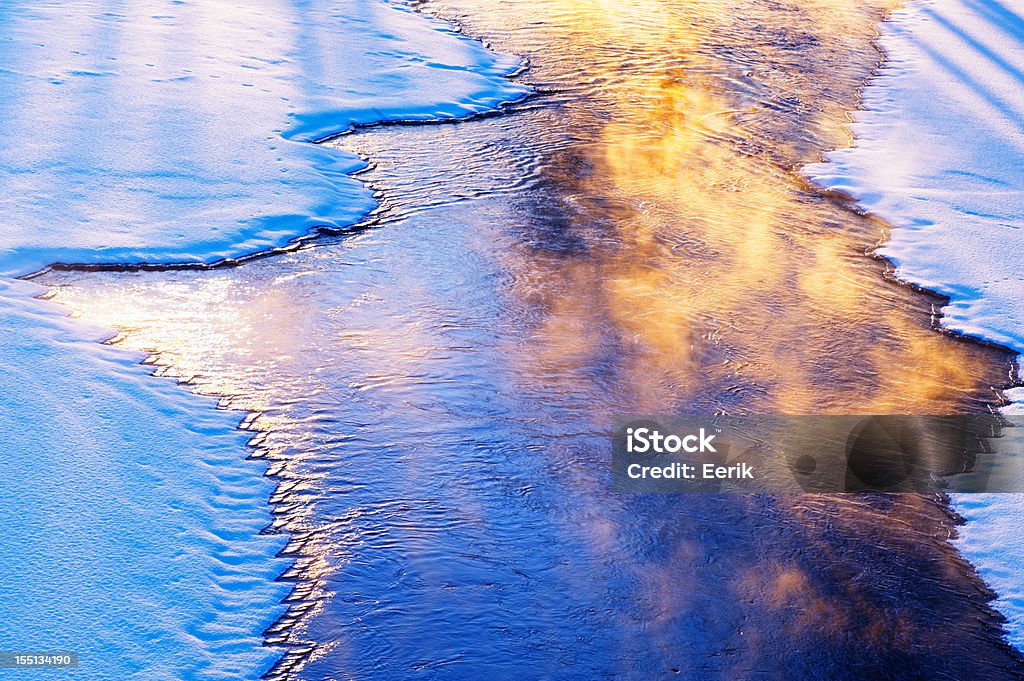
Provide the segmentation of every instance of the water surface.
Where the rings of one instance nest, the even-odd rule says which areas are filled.
[[[396,126],[363,131],[328,143],[363,154],[372,165],[361,177],[378,191],[382,207],[352,234],[323,238],[294,252],[213,271],[49,273],[56,297],[86,318],[118,327],[122,344],[154,352],[158,369],[255,413],[258,450],[281,483],[272,501],[276,529],[289,532],[297,587],[290,614],[267,634],[289,651],[274,672],[290,678],[663,678],[957,678],[965,665],[987,678],[1019,677],[1020,657],[1003,643],[986,588],[947,542],[955,525],[942,500],[920,497],[627,496],[609,492],[607,431],[613,415],[638,412],[805,413],[942,413],[985,409],[1009,375],[1009,357],[934,331],[936,299],[886,281],[884,264],[865,255],[884,235],[884,226],[809,187],[795,169],[848,138],[843,126],[860,84],[880,57],[870,44],[886,3],[790,2],[593,4],[551,0],[529,4],[484,0],[428,7],[465,20],[468,30],[532,61],[525,79],[541,93],[512,114],[454,125]]]

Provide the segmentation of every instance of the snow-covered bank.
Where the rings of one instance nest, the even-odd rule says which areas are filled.
[[[0,198],[0,272],[23,274],[53,263],[208,261],[277,247],[317,225],[346,226],[373,206],[366,187],[346,174],[362,165],[358,157],[307,143],[356,124],[390,120],[433,120],[466,117],[522,97],[527,90],[504,77],[520,66],[517,59],[493,53],[442,24],[401,6],[375,1],[165,3],[149,0],[139,2],[13,3],[0,10],[4,40],[0,42],[0,114],[0,172],[5,186]]]
[[[374,205],[368,189],[348,175],[363,164],[353,155],[308,143],[313,139],[375,121],[455,119],[481,113],[527,93],[505,77],[520,65],[403,6],[374,0],[170,3],[144,0],[135,2],[12,2],[0,6],[0,127],[0,391],[0,599],[4,604],[0,625],[6,651],[78,651],[80,669],[36,673],[51,678],[106,679],[257,679],[280,652],[262,646],[262,632],[280,612],[281,539],[258,534],[271,518],[266,502],[271,489],[258,462],[246,461],[245,435],[235,428],[241,415],[224,412],[169,381],[151,379],[137,356],[97,343],[110,332],[87,328],[35,297],[42,288],[13,278],[54,263],[210,262],[279,246],[319,225],[349,225]]]
[[[247,434],[237,429],[239,414],[216,410],[214,400],[189,397],[171,381],[153,379],[137,355],[98,343],[107,331],[83,327],[56,305],[33,299],[41,288],[27,282],[0,280],[0,434],[0,451],[1,603],[0,632],[9,651],[74,651],[80,655],[80,669],[32,673],[50,678],[139,679],[252,678],[272,663],[277,651],[262,646],[261,632],[280,614],[285,585],[273,581],[287,563],[273,558],[285,539],[259,533],[269,523],[265,500],[273,489],[259,461],[245,459]]]
[[[855,113],[855,147],[829,153],[828,161],[805,169],[819,184],[849,193],[864,207],[897,226],[880,252],[897,264],[899,277],[949,296],[942,321],[947,328],[984,338],[1024,352],[1024,11],[1002,0],[913,0],[884,24],[881,45],[887,56],[885,67],[864,92],[864,111]],[[959,496],[954,503],[968,521],[957,544],[1000,595],[995,605],[1008,617],[1010,642],[1024,649],[1024,498],[1018,495]],[[1006,410],[1024,413],[1024,388],[1007,391],[1015,403]]]

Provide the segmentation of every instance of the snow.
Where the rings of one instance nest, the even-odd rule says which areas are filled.
[[[277,652],[262,645],[261,632],[274,621],[287,590],[275,580],[287,564],[272,557],[285,545],[281,536],[259,535],[269,520],[265,502],[273,487],[258,461],[245,459],[247,433],[236,429],[240,414],[215,409],[215,402],[191,396],[174,382],[152,378],[136,355],[97,342],[109,333],[68,319],[64,308],[34,299],[40,287],[26,282],[0,280],[0,356],[5,360],[0,376],[1,481],[0,552],[0,600],[4,605],[0,627],[5,651],[79,652],[80,669],[49,671],[48,678],[129,679],[254,678],[274,661]]]
[[[949,328],[1024,351],[1024,125],[1024,15],[1003,0],[917,0],[895,13],[883,27],[881,45],[888,57],[884,68],[864,92],[863,111],[857,113],[852,128],[857,145],[828,154],[827,161],[804,169],[819,184],[851,194],[859,204],[897,227],[880,252],[897,264],[897,276],[949,296],[942,323]],[[1007,617],[1009,641],[1024,650],[1024,500],[1019,494],[957,495],[953,504],[967,521],[956,544],[999,595],[996,605]],[[1024,388],[1007,391],[1014,403],[1006,412],[1024,414]]]
[[[373,207],[373,195],[350,174],[364,165],[357,157],[309,142],[354,126],[381,121],[426,121],[470,117],[526,95],[526,90],[505,77],[519,67],[519,60],[493,53],[444,24],[381,0],[255,0],[245,3],[162,0],[4,3],[0,12],[0,280],[0,551],[3,648],[13,652],[78,651],[80,669],[33,673],[42,678],[175,680],[257,678],[281,652],[262,645],[262,632],[281,611],[282,538],[259,533],[268,524],[271,484],[246,449],[240,414],[221,410],[170,381],[152,378],[136,356],[97,342],[111,333],[64,317],[66,311],[36,298],[42,287],[14,278],[54,263],[212,262],[286,244],[317,226],[344,227]]]
[[[519,60],[493,53],[442,24],[403,7],[372,0],[179,3],[149,0],[143,2],[5,3],[0,12],[4,39],[0,41],[0,111],[0,169],[5,185],[0,197],[0,273],[25,274],[55,262],[207,262],[277,247],[319,225],[341,227],[353,223],[374,205],[368,189],[348,174],[364,165],[356,155],[307,143],[355,125],[381,121],[455,119],[477,114],[526,95],[526,89],[504,77],[519,67]]]

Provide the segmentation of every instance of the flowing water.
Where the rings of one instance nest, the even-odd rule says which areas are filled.
[[[50,271],[40,279],[78,315],[119,329],[118,343],[150,351],[156,368],[253,415],[246,423],[279,486],[271,502],[274,530],[289,532],[295,588],[288,614],[266,636],[286,653],[272,674],[290,678],[663,678],[866,678],[955,678],[966,665],[985,678],[1018,678],[1021,658],[1002,642],[987,590],[947,542],[956,524],[940,499],[914,496],[629,496],[610,493],[608,430],[613,416],[632,413],[943,413],[986,410],[1009,379],[1009,356],[935,331],[933,315],[940,300],[887,281],[885,263],[866,255],[884,235],[884,226],[810,187],[796,170],[829,148],[850,143],[844,126],[860,86],[880,58],[871,41],[888,4],[819,0],[596,3],[469,0],[426,7],[532,62],[523,78],[538,94],[508,114],[463,123],[369,128],[325,143],[359,152],[372,164],[361,177],[377,190],[381,208],[350,233],[323,237],[283,254],[220,269],[116,272]]]

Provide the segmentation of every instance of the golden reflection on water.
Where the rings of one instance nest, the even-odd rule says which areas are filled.
[[[595,143],[575,148],[572,156],[550,158],[544,175],[569,198],[570,229],[586,247],[569,255],[525,245],[506,261],[509,270],[530,272],[516,280],[521,298],[546,310],[534,346],[514,350],[528,382],[571,383],[604,354],[614,355],[617,384],[633,389],[629,410],[616,401],[598,419],[626,411],[656,413],[692,408],[769,413],[945,413],[978,408],[1005,367],[1005,357],[938,334],[929,325],[934,300],[881,281],[881,264],[864,256],[882,235],[878,224],[810,191],[793,169],[847,138],[844,111],[856,108],[856,89],[869,74],[874,22],[895,2],[857,3],[835,0],[782,4],[779,14],[812,18],[803,56],[767,39],[760,43],[762,62],[750,66],[772,74],[761,82],[783,87],[794,108],[773,110],[777,90],[757,101],[731,87],[737,69],[726,51],[703,50],[705,42],[720,42],[722,16],[756,17],[762,3],[703,3],[674,14],[672,3],[656,3],[641,26],[623,7],[553,0],[529,4],[530,18],[550,25],[549,43],[571,54],[588,81],[615,85],[601,90],[606,108],[565,108],[576,126],[598,130]],[[812,569],[807,561],[768,555],[736,574],[719,575],[714,588],[754,605],[749,618],[777,624],[747,629],[751,669],[765,669],[766,656],[791,644],[767,639],[849,638],[870,646],[912,649],[916,642],[943,640],[924,616],[878,602],[855,587],[834,588],[859,570],[897,580],[907,568],[865,563],[851,544],[881,545],[933,567],[949,590],[974,588],[961,560],[939,537],[950,530],[950,520],[930,499],[906,497],[879,511],[869,502],[818,502],[809,498],[776,499],[777,511],[807,529],[807,548],[831,557]],[[634,566],[654,595],[647,634],[671,641],[677,633],[664,624],[691,610],[700,585],[689,568],[701,564],[703,550],[683,540],[666,548],[670,560]],[[617,534],[599,520],[586,525],[595,554],[614,555]],[[623,55],[655,55],[661,71],[633,73],[607,54],[610,45]],[[498,2],[494,12],[468,16],[471,26],[485,26],[515,5]],[[577,488],[573,500],[599,519],[601,502]],[[758,32],[732,35],[757,43]],[[593,229],[602,218],[609,231]],[[836,542],[836,527],[848,538]]]
[[[808,131],[815,133],[818,154],[845,134],[840,110],[854,108],[856,87],[868,75],[874,22],[893,2],[851,3],[838,0],[790,4],[792,25],[746,31],[758,44],[759,63],[749,64],[728,49],[711,50],[734,25],[722,17],[759,16],[762,3],[650,3],[643,13],[623,5],[550,0],[526,6],[499,2],[490,16],[526,15],[551,27],[548,40],[577,63],[586,80],[615,85],[599,87],[604,107],[565,107],[572,125],[599,130],[595,143],[576,147],[572,157],[551,159],[545,176],[574,201],[570,229],[585,245],[584,255],[540,254],[527,247],[508,268],[533,271],[523,297],[546,305],[536,376],[574,375],[601,352],[616,354],[618,380],[634,389],[634,411],[654,413],[687,408],[786,413],[939,413],[961,409],[965,400],[993,397],[972,367],[986,353],[935,333],[929,326],[930,300],[881,282],[881,265],[863,256],[881,236],[878,226],[831,201],[812,195],[792,167],[815,158],[804,150]],[[737,71],[791,74],[784,95],[798,110],[775,111],[772,92],[753,102],[729,88]],[[611,234],[593,228],[596,219],[610,225]],[[816,62],[823,50],[833,50],[830,61]],[[487,24],[484,12],[469,21]],[[645,64],[631,71],[634,59]]]

